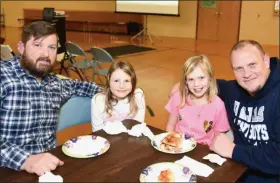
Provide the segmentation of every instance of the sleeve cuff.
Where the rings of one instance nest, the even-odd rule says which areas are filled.
[[[30,155],[31,154],[23,150],[14,150],[15,152],[11,153],[9,157],[6,157],[4,158],[9,160],[6,160],[6,163],[4,163],[6,167],[13,169],[17,171],[20,171],[21,169],[22,164],[23,164]]]
[[[30,155],[29,153],[23,152],[25,153],[20,156],[23,156],[19,159],[18,164],[18,166],[16,168],[17,171],[20,171],[21,169],[22,164],[23,164]]]

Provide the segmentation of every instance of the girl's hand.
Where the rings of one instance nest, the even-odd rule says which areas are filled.
[[[218,133],[220,134],[215,134],[215,136],[210,146],[210,150],[211,150],[220,155],[227,158],[232,158],[232,153],[235,146],[235,144],[223,133]]]

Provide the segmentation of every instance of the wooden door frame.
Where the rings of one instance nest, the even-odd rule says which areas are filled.
[[[244,1],[240,0],[240,7],[239,16],[238,29],[238,33],[237,38],[239,42],[240,38],[239,40],[240,33],[240,26],[241,18],[242,6],[242,2]],[[198,27],[199,13],[199,1],[200,1],[202,0],[197,0],[197,12],[196,27],[196,31],[195,40],[197,40],[198,31]],[[215,0],[217,1],[219,0]]]
[[[240,0],[240,6],[239,17],[238,30],[237,41],[241,40],[239,39],[240,35],[240,28],[241,16],[242,8],[242,4],[243,0]]]

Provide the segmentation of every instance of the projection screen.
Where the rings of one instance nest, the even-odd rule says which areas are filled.
[[[123,12],[132,13],[151,14],[170,15],[179,15],[179,0],[165,1],[144,1],[146,0],[140,1],[136,1],[120,0],[116,0],[116,12]]]

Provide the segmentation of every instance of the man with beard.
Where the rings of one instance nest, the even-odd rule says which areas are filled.
[[[220,133],[216,135],[210,147],[211,150],[224,157],[229,158],[242,163],[249,167],[248,171],[241,177],[239,181],[246,182],[280,182],[279,176],[280,174],[280,65],[279,58],[273,57],[270,58],[264,51],[261,45],[257,42],[253,40],[242,40],[235,44],[231,51],[230,58],[231,64],[236,80],[228,81],[218,80],[219,91],[219,95],[225,104],[229,121],[233,131],[234,139],[234,143],[224,134]],[[178,85],[173,87],[171,94],[178,90]]]
[[[64,103],[73,95],[84,96],[91,97],[102,89],[94,83],[84,82],[70,79],[62,80],[51,74],[52,69],[56,59],[57,51],[58,39],[55,28],[49,23],[43,21],[39,21],[26,25],[23,29],[20,42],[18,44],[18,50],[20,54],[9,61],[1,61],[0,70],[1,85],[0,92],[0,160],[1,166],[10,168],[18,171],[25,170],[30,173],[35,173],[38,175],[42,175],[47,172],[55,169],[59,166],[63,165],[63,162],[50,153],[44,152],[56,147],[56,129],[60,106]]]

